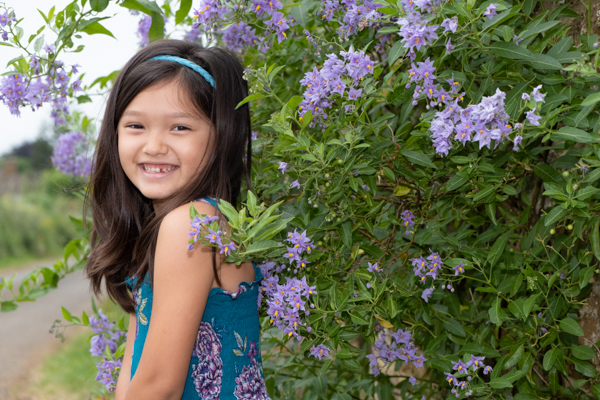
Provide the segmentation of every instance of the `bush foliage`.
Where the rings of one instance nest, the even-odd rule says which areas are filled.
[[[228,44],[228,31],[237,25],[240,37],[255,35],[252,40],[235,44],[248,68],[255,139],[252,193],[244,198],[245,209],[228,210],[238,250],[230,260],[275,261],[288,267],[262,266],[276,279],[304,277],[316,290],[294,338],[271,326],[272,308],[268,295],[263,304],[263,343],[265,376],[271,397],[344,399],[399,396],[406,399],[465,397],[506,399],[600,398],[597,369],[589,362],[597,356],[597,345],[584,337],[577,313],[589,295],[600,256],[600,222],[598,215],[600,156],[597,35],[572,37],[561,18],[578,16],[563,5],[548,11],[539,0],[503,1],[354,0],[292,3],[211,2],[227,11],[226,17],[202,14],[206,1],[190,16],[191,2],[126,0],[119,5],[147,14],[148,30],[141,35],[152,40],[164,37],[164,17],[187,29],[195,22],[212,35],[203,42]],[[58,14],[48,21],[60,30],[58,44],[74,47],[73,32],[104,33],[89,17],[102,14],[109,1],[95,0],[64,11],[60,28]],[[286,231],[304,232],[317,246],[300,261],[284,260]],[[31,74],[26,62],[16,61],[12,65],[24,75]],[[115,74],[97,80],[97,85],[109,85]],[[275,213],[264,212],[264,207],[281,202]],[[262,230],[251,230],[261,220]],[[82,29],[80,15],[88,19]]]

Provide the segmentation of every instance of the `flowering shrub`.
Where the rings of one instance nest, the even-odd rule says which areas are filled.
[[[115,392],[124,353],[127,336],[124,317],[121,318],[118,323],[110,322],[109,318],[103,313],[101,309],[97,309],[93,297],[92,302],[93,315],[89,316],[83,311],[81,319],[73,315],[63,307],[62,310],[64,319],[70,324],[66,325],[62,324],[60,320],[56,320],[49,333],[54,333],[56,337],[64,341],[64,330],[70,326],[86,326],[92,329],[93,334],[90,338],[90,350],[91,356],[103,359],[95,364],[98,370],[96,380],[102,385],[102,389],[95,390],[94,393],[101,396]]]
[[[219,247],[231,263],[254,260],[262,263],[263,366],[272,398],[300,397],[334,399],[400,397],[404,399],[463,397],[507,399],[591,398],[599,396],[596,344],[581,326],[578,313],[590,295],[600,259],[600,170],[599,55],[597,34],[572,37],[561,18],[579,17],[565,5],[534,0],[493,2],[477,0],[333,0],[300,2],[217,0],[165,2],[130,0],[118,4],[142,12],[141,38],[151,41],[168,34],[164,18],[175,27],[173,34],[233,48],[242,54],[251,91],[254,159],[252,187],[240,207],[222,204],[232,230],[227,236],[216,221],[208,221],[192,212],[191,247],[198,241]],[[72,28],[54,43],[56,50],[73,47],[71,33],[93,28],[102,34],[98,19],[110,1],[95,0],[70,9],[49,17],[48,25],[67,23]],[[16,308],[15,301],[30,299],[52,286],[30,279],[19,295],[2,302],[2,311]],[[11,63],[23,82],[32,82],[33,72],[25,59]],[[109,86],[115,75],[98,78],[84,93]],[[19,46],[16,21],[11,21],[7,44]],[[45,273],[53,284],[61,276],[49,269]],[[85,254],[85,242],[77,250],[81,261]],[[50,56],[41,71],[49,71]]]

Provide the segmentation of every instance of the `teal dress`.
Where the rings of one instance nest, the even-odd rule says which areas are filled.
[[[255,279],[252,283],[241,282],[236,293],[213,287],[210,291],[193,350],[185,384],[182,400],[214,400],[218,399],[225,400],[270,400],[265,384],[260,347],[260,329],[258,309],[258,300],[259,284],[263,277],[259,268],[254,262]],[[142,286],[133,293],[136,315],[136,330],[132,356],[131,379],[137,370],[151,321],[153,295],[147,274]],[[127,286],[133,291],[136,278],[126,278]],[[215,206],[215,201],[211,199],[201,199],[206,202]]]

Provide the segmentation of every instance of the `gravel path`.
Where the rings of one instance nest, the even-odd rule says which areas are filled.
[[[19,303],[19,308],[15,311],[7,313],[0,313],[0,400],[18,399],[19,384],[25,382],[31,370],[48,354],[57,349],[61,341],[48,332],[56,318],[64,321],[61,310],[62,305],[74,315],[81,316],[82,311],[91,312],[89,283],[85,278],[83,271],[77,271],[68,275],[58,283],[58,288],[39,298],[35,302]],[[36,267],[29,267],[18,271],[15,283],[21,283],[21,277]],[[67,338],[81,331],[86,328],[73,327],[68,329],[65,334]],[[12,276],[0,270],[0,276],[7,277]]]

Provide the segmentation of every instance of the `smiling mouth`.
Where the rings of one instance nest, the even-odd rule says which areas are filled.
[[[166,173],[174,170],[178,168],[178,167],[179,166],[163,164],[165,165],[154,165],[140,164],[141,168],[145,171],[149,173]]]

